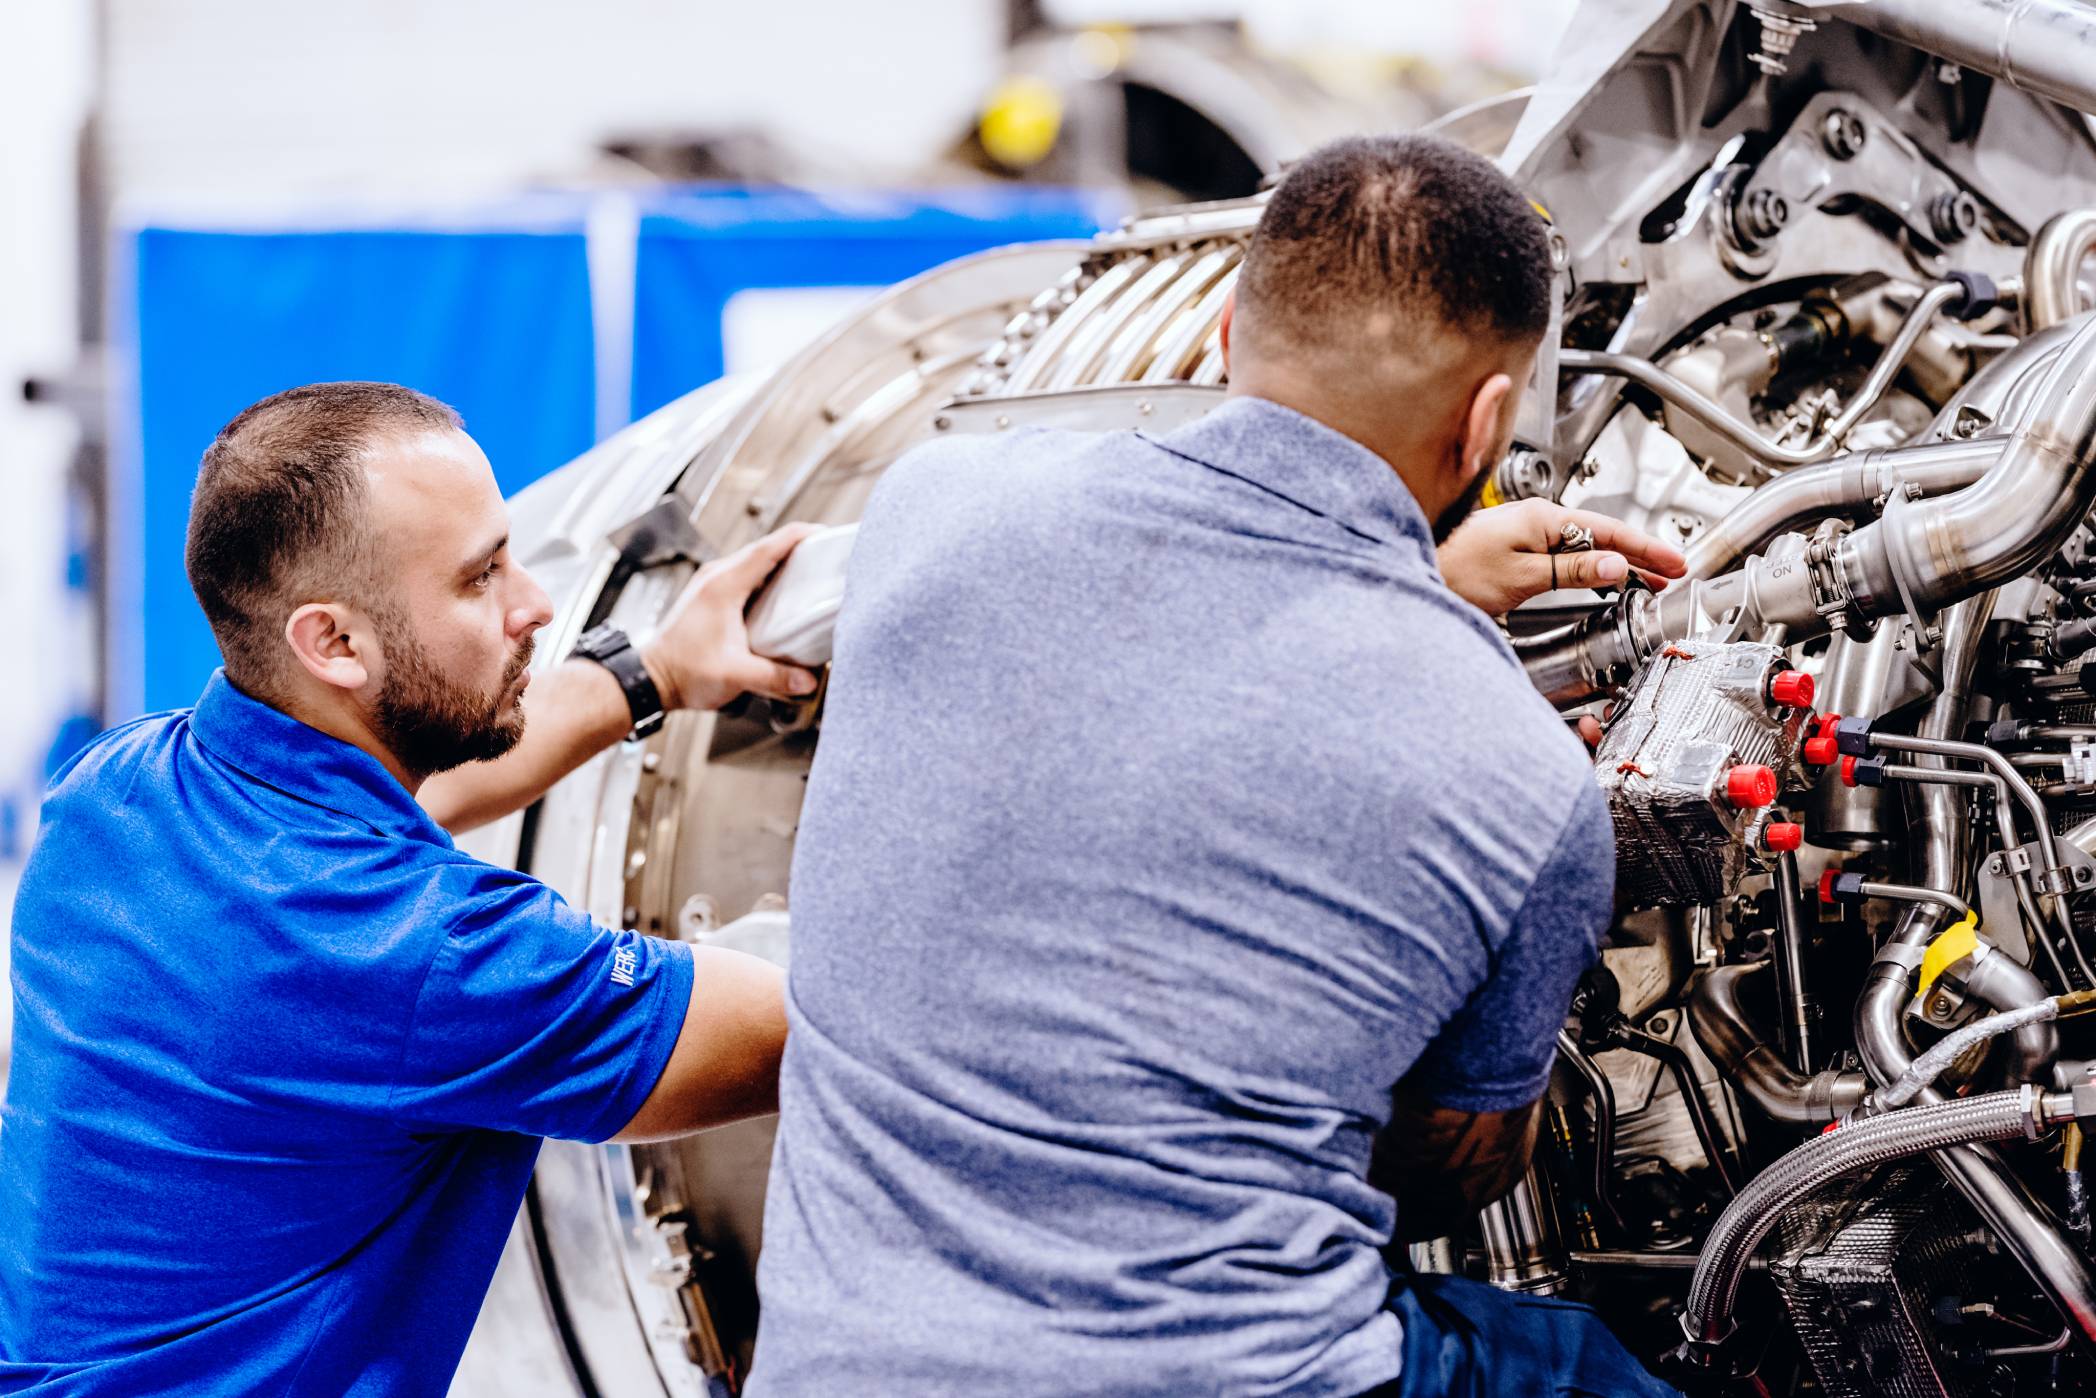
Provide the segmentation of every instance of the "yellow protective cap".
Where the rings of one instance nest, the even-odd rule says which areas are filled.
[[[1969,910],[1965,917],[1942,933],[1929,944],[1920,965],[1916,998],[1925,996],[1943,971],[1952,964],[1974,954],[1980,944],[1977,932],[1977,915]]]
[[[1063,97],[1054,85],[1041,77],[1021,74],[1006,78],[991,95],[982,112],[978,132],[984,149],[995,161],[1011,169],[1027,169],[1045,158],[1057,142],[1064,113]]]

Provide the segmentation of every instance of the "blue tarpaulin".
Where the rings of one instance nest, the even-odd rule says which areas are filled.
[[[219,657],[182,568],[188,497],[200,454],[226,420],[263,395],[306,382],[351,378],[401,381],[455,405],[489,456],[507,494],[583,451],[601,434],[718,376],[727,362],[723,322],[744,292],[792,288],[868,288],[901,280],[951,258],[1005,243],[1092,234],[1113,212],[1102,196],[1072,191],[1003,187],[936,195],[820,195],[795,191],[693,190],[646,196],[539,196],[468,219],[378,225],[306,215],[278,226],[204,226],[172,220],[140,220],[115,243],[113,340],[119,363],[113,407],[109,722],[192,702]],[[771,339],[800,332],[793,307],[742,301]],[[823,318],[834,303],[814,302],[796,312]]]
[[[582,232],[578,226],[560,232],[376,230],[258,233],[147,228],[136,234],[136,535],[143,557],[135,614],[112,616],[112,631],[134,629],[132,677],[113,668],[112,698],[130,692],[145,712],[192,703],[219,656],[185,577],[183,549],[189,495],[199,457],[221,426],[248,404],[278,390],[320,380],[377,379],[409,384],[456,406],[489,456],[505,491],[512,491],[589,447],[594,439],[593,344],[590,293]]]
[[[637,418],[735,366],[728,364],[723,332],[725,313],[734,297],[755,288],[883,287],[963,255],[1016,242],[1089,237],[1110,221],[1117,206],[1097,193],[1050,188],[1003,186],[941,194],[820,194],[786,190],[705,190],[662,195],[643,206],[640,219],[634,316],[633,413]]]

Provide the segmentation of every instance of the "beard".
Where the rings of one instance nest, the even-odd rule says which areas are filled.
[[[371,716],[373,729],[406,769],[425,776],[500,757],[515,747],[525,730],[525,712],[512,691],[532,659],[535,641],[528,636],[512,657],[492,694],[457,682],[438,668],[402,618],[392,618],[379,627],[388,667]]]
[[[1437,517],[1433,523],[1433,540],[1438,548],[1475,509],[1494,472],[1492,467],[1488,466],[1477,474],[1463,494]]]

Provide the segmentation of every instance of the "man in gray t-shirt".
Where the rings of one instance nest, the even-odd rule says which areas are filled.
[[[1538,217],[1489,164],[1430,139],[1348,141],[1312,154],[1277,189],[1247,255],[1227,336],[1232,395],[1207,418],[1165,435],[1032,432],[939,442],[896,463],[870,503],[856,549],[792,887],[795,945],[779,1138],[760,1274],[764,1313],[752,1394],[1178,1395],[1486,1391],[1661,1392],[1582,1309],[1457,1289],[1442,1298],[1396,1292],[1380,1251],[1394,1236],[1447,1233],[1523,1168],[1568,996],[1611,913],[1610,824],[1580,745],[1531,687],[1489,615],[1550,585],[1621,581],[1629,564],[1678,574],[1672,550],[1593,517],[1605,551],[1552,558],[1545,551],[1570,513],[1545,503],[1487,512],[1449,538],[1507,445],[1515,397],[1547,318],[1551,285]],[[1367,1178],[1372,1142],[1395,1117],[1385,1145],[1397,1201]]]

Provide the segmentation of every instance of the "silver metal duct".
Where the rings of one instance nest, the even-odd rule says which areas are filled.
[[[1811,17],[1840,19],[2087,113],[2096,113],[2096,8],[2077,0],[1854,0],[1850,3],[1811,6]]]
[[[2025,319],[2030,331],[2037,332],[2064,323],[2085,308],[2081,291],[2083,266],[2096,248],[2096,210],[2082,209],[2061,213],[2043,226],[2027,250],[2024,276]]]
[[[2032,413],[2014,431],[2000,462],[1977,483],[1950,495],[1886,513],[1878,522],[1854,533],[1843,545],[1840,566],[1862,611],[1869,615],[1892,615],[1911,610],[1930,612],[2026,572],[2054,553],[2088,513],[2096,490],[2096,317],[2084,322],[2039,383]]]
[[[1764,1115],[1781,1124],[1817,1128],[1839,1119],[1860,1104],[1869,1084],[1860,1074],[1827,1072],[1807,1076],[1784,1063],[1748,1019],[1740,1001],[1740,982],[1759,977],[1768,962],[1716,967],[1699,978],[1691,993],[1689,1019],[1697,1040],[1728,1081],[1744,1093]]]

